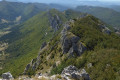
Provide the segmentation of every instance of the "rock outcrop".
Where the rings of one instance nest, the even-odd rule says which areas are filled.
[[[91,80],[88,73],[85,71],[85,69],[78,70],[75,66],[69,66],[65,68],[64,69],[61,74],[62,77],[67,80],[70,80],[71,78],[77,80]]]
[[[86,49],[86,47],[80,42],[80,38],[72,33],[68,31],[71,29],[71,28],[69,24],[67,24],[69,23],[65,24],[64,28],[61,33],[61,43],[63,54],[68,53],[69,53],[69,56],[74,56],[74,54],[75,52],[77,56],[80,56]]]
[[[61,36],[60,41],[55,41],[57,42],[53,44],[55,45],[50,46],[46,44],[48,43],[45,42],[43,43],[40,49],[40,51],[37,57],[37,58],[32,60],[31,63],[29,63],[26,67],[24,71],[24,75],[29,69],[31,69],[35,71],[37,69],[41,62],[40,55],[41,57],[41,51],[43,51],[47,49],[45,48],[49,46],[51,51],[54,50],[54,46],[58,45],[59,42],[61,44],[60,48],[61,47],[63,54],[68,54],[69,59],[70,57],[81,56],[81,55],[87,48],[82,44],[84,43],[80,42],[80,37],[79,37],[75,35],[71,32],[69,31],[71,28],[71,23],[74,24],[74,20],[69,20],[71,21],[66,22],[66,24],[64,24],[64,27],[62,31],[61,32]],[[55,29],[55,26],[60,26],[57,24],[61,24],[61,22],[59,22],[60,20],[58,16],[56,15],[53,17],[52,17],[51,21],[52,29],[53,27],[56,31],[58,29]],[[57,20],[59,21],[56,21]]]
[[[28,64],[27,65],[24,70],[23,74],[27,74],[25,73],[30,69],[32,69],[34,72],[36,70],[40,63],[40,56],[41,52],[40,52],[39,53],[37,57],[37,58],[30,60],[32,61]],[[40,51],[41,51],[47,46],[47,43],[45,42],[43,42],[40,48]]]
[[[24,74],[30,69],[31,65],[29,64],[27,64],[26,68],[25,66]]]
[[[38,59],[32,59],[30,63],[26,65],[28,66],[25,67],[24,73],[22,74],[26,74],[26,72],[30,69],[35,70],[38,65],[37,66],[36,60]]]
[[[32,61],[28,64],[27,65],[25,68],[24,73],[22,74],[26,74],[26,72],[30,69],[34,70],[32,71],[37,70],[35,69],[39,66],[40,62],[40,51],[37,57],[37,58],[30,60]],[[40,50],[41,52],[43,48],[44,49],[47,45],[47,43],[45,42],[43,42],[40,48]]]
[[[107,27],[105,25],[101,25],[98,27],[100,27],[103,33],[110,35],[111,34],[111,30]]]
[[[14,79],[11,73],[9,72],[5,73],[3,73],[2,76],[3,80],[13,80]]]
[[[54,30],[55,33],[61,26],[62,22],[59,16],[57,15],[51,16],[49,13],[49,20],[51,28]]]

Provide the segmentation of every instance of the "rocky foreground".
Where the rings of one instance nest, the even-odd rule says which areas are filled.
[[[71,65],[65,68],[64,69],[61,74],[60,74],[49,76],[46,74],[39,73],[35,75],[36,76],[31,78],[29,77],[22,76],[17,79],[14,79],[17,80],[74,80],[72,79],[77,80],[91,80],[88,73],[84,70],[86,69],[79,69],[74,66]],[[10,72],[6,72],[8,73],[4,73],[2,76],[3,80],[14,80]]]

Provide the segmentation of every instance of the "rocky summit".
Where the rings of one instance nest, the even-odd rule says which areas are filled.
[[[2,79],[5,80],[13,80],[14,79],[11,73],[9,72],[5,73],[2,74]]]

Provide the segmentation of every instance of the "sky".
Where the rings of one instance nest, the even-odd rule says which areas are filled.
[[[120,1],[120,0],[18,0],[21,1],[32,1],[43,2],[47,2],[45,1],[51,2],[53,2],[56,1],[54,2],[58,1],[56,2],[61,1],[61,2],[64,1]]]
[[[47,3],[54,2],[65,2],[63,1],[67,2],[65,1],[69,2],[73,2],[86,1],[110,1],[108,2],[112,1],[116,2],[114,1],[120,1],[120,0],[8,0],[11,1],[16,1],[29,2],[49,2]]]
[[[98,3],[97,2],[96,3],[92,1],[99,1],[99,5],[101,5],[101,3],[100,2],[107,2],[108,5],[109,3],[114,4],[115,3],[115,4],[119,4],[120,5],[120,0],[7,0],[7,1],[20,1],[20,2],[40,2],[40,3],[57,3],[57,4],[68,4],[69,5],[69,4],[73,4],[73,5],[79,5],[79,4],[82,4],[82,2],[81,1],[83,1],[85,5],[88,5],[90,3],[90,4],[94,4],[97,5]],[[90,2],[85,2],[85,1],[90,1]],[[102,4],[104,4],[102,3]],[[118,1],[119,1],[119,2]],[[105,4],[106,4],[106,3]]]

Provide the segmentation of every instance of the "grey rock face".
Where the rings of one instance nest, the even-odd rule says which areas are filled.
[[[70,24],[68,21],[64,26],[63,30],[61,32],[61,43],[63,54],[69,53],[69,56],[74,56],[74,54],[75,52],[77,56],[80,56],[86,49],[86,48],[80,41],[79,43],[80,38],[79,37],[74,35],[74,34],[68,31],[71,29]],[[72,21],[72,20],[71,19],[71,21]]]
[[[78,80],[84,79],[85,80],[91,80],[88,73],[84,70],[86,69],[79,70],[74,66],[69,66],[65,68],[64,69],[61,74],[63,78],[64,76],[65,79],[72,78]]]
[[[24,74],[30,69],[31,65],[32,64],[27,64],[26,68],[25,69],[23,74]]]
[[[48,15],[50,16],[49,19],[50,24],[52,29],[54,29],[55,33],[60,27],[60,24],[62,24],[62,22],[59,17],[60,16],[54,15],[55,16]]]
[[[2,76],[3,80],[12,80],[13,78],[12,74],[9,72],[5,73],[3,73]]]
[[[61,36],[62,34],[61,38],[61,42],[63,53],[63,54],[68,53],[71,55],[69,56],[73,56],[75,52],[77,55],[78,56],[80,56],[86,49],[84,45],[81,45],[83,44],[79,42],[80,38],[69,32],[65,31],[66,32],[62,31]]]
[[[67,31],[71,29],[70,24],[69,26],[69,22],[64,24],[64,29],[68,30]]]
[[[78,69],[74,66],[71,65],[65,68],[64,69],[62,72],[62,74],[68,73],[72,73],[73,71],[77,71]]]
[[[38,66],[40,62],[40,61],[36,59],[32,59],[30,63],[28,64],[27,65],[24,71],[24,74],[26,74],[26,72],[30,69],[34,70],[32,71],[36,70],[36,69]]]
[[[33,70],[35,70],[37,66],[37,63],[34,63],[32,67]]]
[[[81,43],[79,43],[78,46],[78,55],[80,56],[83,52],[87,50],[87,48]]]

